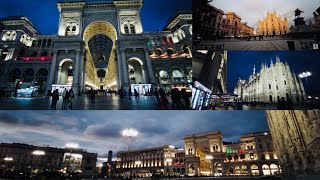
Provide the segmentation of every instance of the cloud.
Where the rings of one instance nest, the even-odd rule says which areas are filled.
[[[56,112],[48,111],[13,111],[9,114],[4,111],[0,111],[0,132],[2,142],[18,142],[39,145],[48,145],[56,147],[63,147],[65,143],[72,142],[78,143],[82,148],[86,149],[90,152],[96,152],[100,155],[106,154],[110,149],[114,152],[126,150],[128,146],[128,138],[122,136],[121,131],[126,128],[136,128],[139,132],[137,137],[132,138],[131,145],[131,149],[136,149],[161,146],[167,144],[171,144],[177,147],[183,147],[183,139],[185,135],[206,132],[214,130],[220,130],[223,134],[226,141],[235,141],[239,140],[240,135],[251,132],[268,130],[266,119],[263,111],[170,111],[60,111]]]

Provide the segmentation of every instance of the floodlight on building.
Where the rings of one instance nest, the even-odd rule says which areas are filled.
[[[318,100],[318,97],[315,97],[316,100]]]
[[[137,165],[141,165],[142,163],[142,162],[138,160],[139,161],[135,161],[136,166]]]
[[[265,131],[264,135],[268,135],[267,131],[266,133]]]
[[[205,158],[207,160],[212,160],[213,158],[213,156],[211,155],[206,155]]]
[[[79,147],[79,145],[75,143],[67,143],[66,145],[65,143],[65,148],[76,149],[80,148]]]
[[[40,150],[36,150],[31,153],[34,155],[40,156],[45,155],[45,151]]]
[[[13,161],[13,158],[11,157],[6,157],[5,156],[4,161]]]
[[[165,162],[170,163],[173,161],[172,158],[169,158],[165,159]]]

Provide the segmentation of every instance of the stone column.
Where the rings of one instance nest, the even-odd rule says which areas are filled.
[[[85,93],[86,87],[86,65],[87,61],[86,57],[86,53],[84,53],[84,58],[82,64],[82,72],[83,70],[82,77],[82,81],[83,85],[82,83],[82,89],[83,93]]]
[[[127,63],[125,55],[125,49],[120,49],[121,55],[122,67],[121,67],[123,75],[123,88],[127,89],[125,88],[129,87],[129,79],[128,72]]]
[[[117,88],[119,89],[123,84],[123,76],[121,68],[122,66],[121,56],[119,48],[117,48],[117,59],[116,63],[117,67],[117,77],[118,75]]]
[[[80,50],[76,50],[76,59],[74,63],[73,81],[73,90],[76,95],[78,95],[80,92],[80,87],[79,83],[80,75],[80,70],[79,72],[80,68],[81,60]]]
[[[151,62],[150,56],[148,52],[148,49],[145,48],[144,51],[145,51],[146,63],[148,71],[148,73],[150,81],[147,83],[151,83],[153,87],[156,83],[156,82],[153,71],[152,67]]]
[[[53,57],[51,66],[50,70],[49,81],[48,80],[46,91],[50,90],[51,91],[52,84],[54,83],[55,74],[57,61],[57,56],[58,52],[59,51],[55,50],[53,52]]]
[[[145,72],[145,66],[143,65],[142,64],[141,69],[143,78],[143,82],[146,83],[148,82],[147,79]]]

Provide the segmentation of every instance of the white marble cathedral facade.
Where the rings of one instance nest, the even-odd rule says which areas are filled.
[[[128,89],[131,84],[145,84],[153,86],[171,86],[187,87],[192,80],[192,55],[190,50],[192,42],[192,14],[188,12],[178,12],[163,30],[158,32],[144,32],[140,16],[140,11],[143,5],[143,0],[122,0],[91,2],[71,0],[57,3],[60,14],[58,34],[50,36],[42,36],[27,18],[21,17],[2,19],[4,26],[1,35],[0,48],[2,68],[0,69],[1,77],[1,87],[6,88],[13,88],[19,81],[23,81],[26,74],[26,69],[29,70],[30,81],[22,84],[33,85],[38,82],[38,69],[43,66],[46,76],[42,89],[51,90],[62,87],[73,88],[76,93],[84,92],[87,86],[98,89],[102,87],[115,90],[121,87]],[[20,22],[19,26],[11,22]],[[11,36],[11,30],[16,33]]]
[[[296,75],[290,68],[288,62],[281,62],[280,58],[276,56],[276,61],[277,62],[273,63],[272,59],[269,67],[265,63],[261,65],[260,72],[256,74],[256,70],[254,66],[253,73],[248,80],[239,79],[234,90],[234,94],[238,95],[238,96],[241,101],[250,102],[276,103],[283,97],[286,99],[290,99],[292,102],[297,103],[306,102],[306,95],[302,81]]]

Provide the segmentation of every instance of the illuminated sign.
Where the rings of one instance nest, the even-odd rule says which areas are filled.
[[[53,57],[51,56],[42,56],[38,57],[20,57],[25,61],[36,61],[34,60],[39,61],[48,61],[53,59]]]
[[[78,169],[81,169],[82,160],[83,156],[82,154],[66,153],[65,152],[63,160],[63,164],[68,166],[69,168],[70,166],[70,169],[74,170],[74,171]]]

